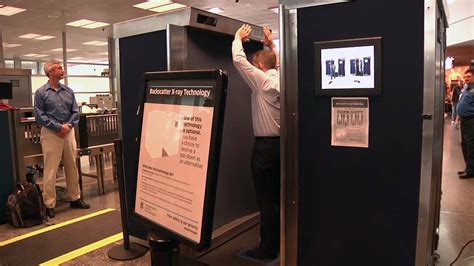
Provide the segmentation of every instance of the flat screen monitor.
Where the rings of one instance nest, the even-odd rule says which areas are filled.
[[[11,99],[13,98],[12,87],[12,83],[2,82],[0,82],[0,99]]]
[[[360,96],[381,95],[381,37],[374,38],[354,39],[332,41],[318,42],[314,42],[315,68],[315,94],[318,96]]]

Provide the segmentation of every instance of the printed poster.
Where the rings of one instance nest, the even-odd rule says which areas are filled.
[[[369,99],[366,97],[358,97],[356,98],[331,98],[331,145],[336,146],[353,147],[368,148],[369,144]]]
[[[192,88],[148,88],[149,97],[144,105],[144,109],[138,171],[135,212],[148,219],[180,235],[197,243],[200,241],[204,207],[204,202],[213,113],[213,108],[204,103],[199,106],[174,104],[176,98],[189,98],[194,104],[197,96],[199,102],[209,101],[212,87]],[[174,100],[162,100],[153,102],[154,97],[162,99],[168,95]],[[171,102],[171,104],[165,104],[161,102]]]

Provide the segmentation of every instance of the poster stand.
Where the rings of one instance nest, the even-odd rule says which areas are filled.
[[[187,258],[183,256],[179,255],[178,251],[179,243],[170,239],[157,234],[151,230],[148,234],[148,242],[150,247],[151,263],[152,265],[175,266],[207,266],[208,264],[203,263]]]
[[[128,260],[132,260],[140,257],[144,255],[148,250],[148,248],[142,245],[135,243],[130,243],[129,235],[128,231],[127,208],[128,210],[125,194],[125,188],[123,176],[122,146],[122,140],[117,138],[114,143],[117,165],[117,171],[119,187],[119,194],[121,210],[121,214],[123,237],[123,244],[118,245],[111,248],[108,253],[109,258],[122,261]]]

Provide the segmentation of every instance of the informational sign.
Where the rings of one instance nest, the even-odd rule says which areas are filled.
[[[368,148],[369,144],[369,99],[366,97],[361,97],[357,98],[331,98],[331,118],[331,145],[336,146],[355,147]]]
[[[206,188],[206,180],[208,173],[208,166],[214,110],[212,102],[214,91],[213,86],[199,85],[180,86],[174,85],[155,85],[151,82],[146,91],[146,101],[144,105],[137,182],[137,189],[135,205],[135,212],[149,220],[195,243],[200,243]]]

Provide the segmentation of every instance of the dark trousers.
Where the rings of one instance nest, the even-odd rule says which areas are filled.
[[[466,167],[465,172],[470,176],[474,176],[474,117],[461,117],[461,130],[462,146],[464,158],[466,162]]]
[[[269,253],[276,254],[279,252],[280,233],[280,137],[256,137],[252,153],[251,168],[254,186],[260,210],[261,219],[260,228],[260,235],[261,239],[260,248]]]

